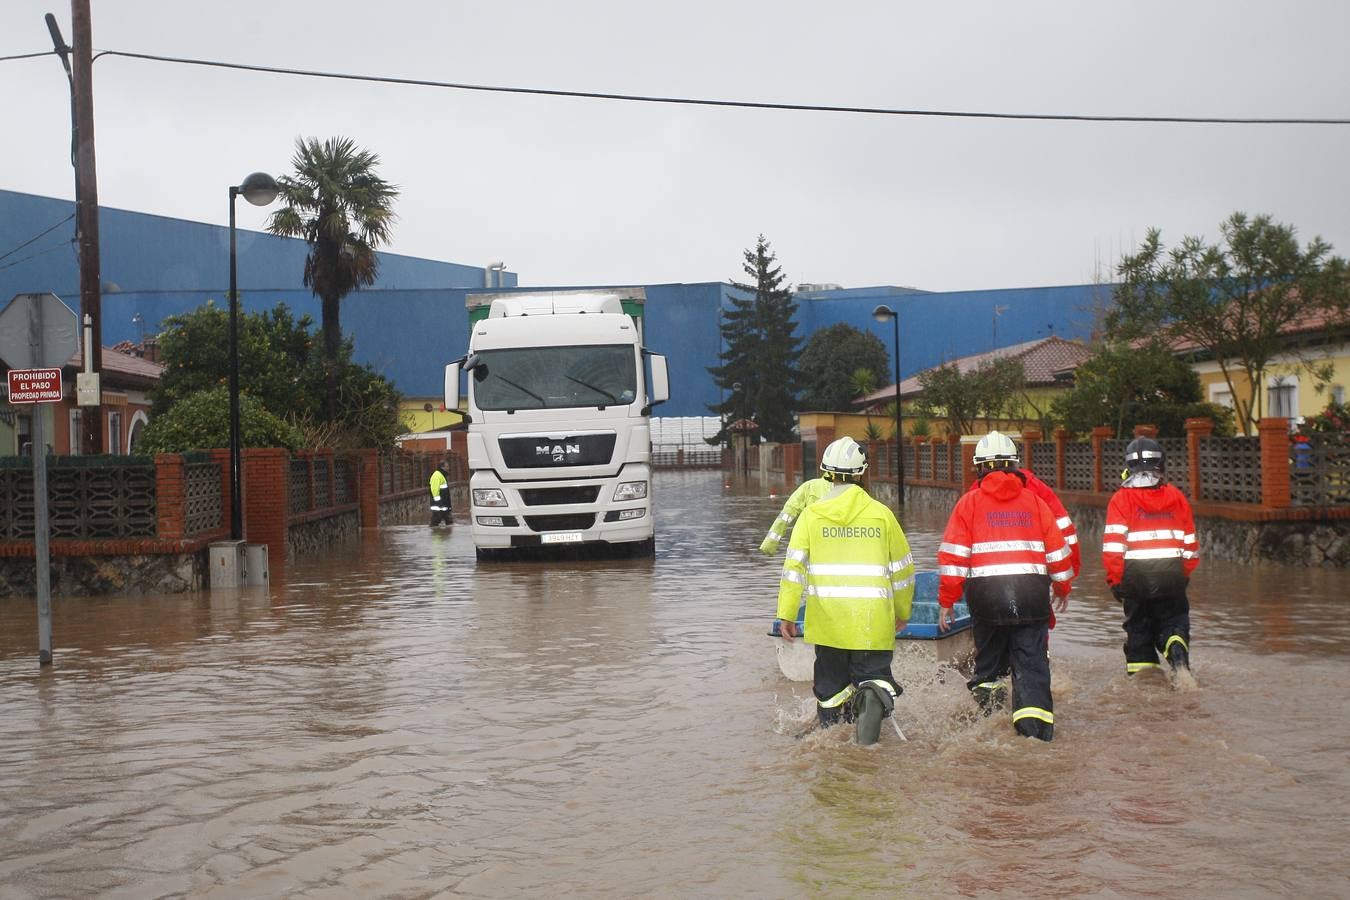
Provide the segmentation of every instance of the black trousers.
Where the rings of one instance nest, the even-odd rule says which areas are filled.
[[[976,648],[975,673],[968,683],[968,688],[974,693],[986,691],[1004,675],[1012,674],[1012,714],[1014,723],[1021,732],[1047,738],[1053,733],[1053,705],[1048,650],[1048,623],[998,625],[975,619],[973,623],[973,636]]]
[[[448,487],[441,490],[439,499],[434,499],[431,504],[431,526],[451,523],[452,511],[450,493]]]
[[[1189,601],[1183,588],[1182,592],[1154,597],[1134,597],[1127,594],[1123,603],[1125,616],[1123,626],[1126,636],[1123,647],[1128,670],[1159,664],[1159,653],[1165,653],[1169,642],[1175,637],[1179,637],[1189,652]]]
[[[813,691],[818,702],[818,711],[822,724],[830,725],[837,721],[852,721],[852,703],[845,702],[829,707],[824,706],[850,686],[869,680],[882,680],[892,685],[900,694],[900,688],[891,671],[893,650],[848,650],[816,644]]]

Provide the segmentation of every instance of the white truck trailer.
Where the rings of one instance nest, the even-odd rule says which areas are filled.
[[[470,337],[466,356],[445,366],[445,408],[459,409],[461,375],[467,376],[468,455],[472,532],[478,559],[492,558],[531,547],[608,544],[637,556],[654,552],[650,420],[652,408],[670,397],[666,358],[643,347],[643,288],[614,289],[468,294]]]

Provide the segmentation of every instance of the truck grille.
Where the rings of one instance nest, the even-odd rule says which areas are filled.
[[[611,462],[617,435],[609,434],[590,434],[551,439],[546,436],[523,436],[499,438],[499,445],[505,465],[509,468],[564,468],[568,467],[602,465]]]
[[[594,525],[595,513],[579,513],[576,514],[529,516],[524,517],[527,526],[536,532],[559,531],[576,531],[588,529]]]
[[[528,506],[595,503],[601,488],[597,485],[589,486],[574,486],[554,488],[520,489],[519,493],[524,504]]]

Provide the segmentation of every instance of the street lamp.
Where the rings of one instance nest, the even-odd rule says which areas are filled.
[[[885,304],[874,307],[873,318],[878,322],[883,324],[888,320],[893,324],[894,344],[895,396],[895,440],[897,487],[897,507],[902,507],[904,503],[903,437],[902,428],[900,379],[900,356],[898,322],[898,312]]]
[[[243,540],[240,440],[239,390],[238,377],[238,291],[237,286],[235,198],[242,194],[247,201],[256,206],[266,206],[275,199],[279,191],[278,186],[273,178],[265,173],[256,172],[248,175],[240,185],[229,187],[229,283],[230,313],[228,348],[229,360],[230,469],[231,481],[231,538],[236,541]]]

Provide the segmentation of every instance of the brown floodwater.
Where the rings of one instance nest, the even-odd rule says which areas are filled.
[[[960,677],[906,654],[896,665],[906,690],[896,709],[908,743],[887,730],[877,746],[854,747],[849,729],[802,733],[814,713],[808,685],[782,678],[767,631],[780,567],[755,549],[781,503],[755,484],[726,487],[719,472],[658,475],[658,551],[654,559],[476,564],[462,509],[452,531],[407,526],[368,533],[339,551],[294,562],[271,588],[178,595],[56,600],[53,667],[38,671],[33,600],[0,600],[0,897],[237,897],[993,895],[1203,897],[1346,896],[1350,837],[1350,626],[1345,615],[1350,573],[1203,562],[1192,582],[1194,684],[1124,677],[1119,610],[1103,589],[1097,542],[1088,536],[1085,572],[1051,640],[1057,735],[1052,745],[1016,738],[1006,718],[976,718]],[[904,518],[921,567],[932,568],[943,517],[917,512]]]

